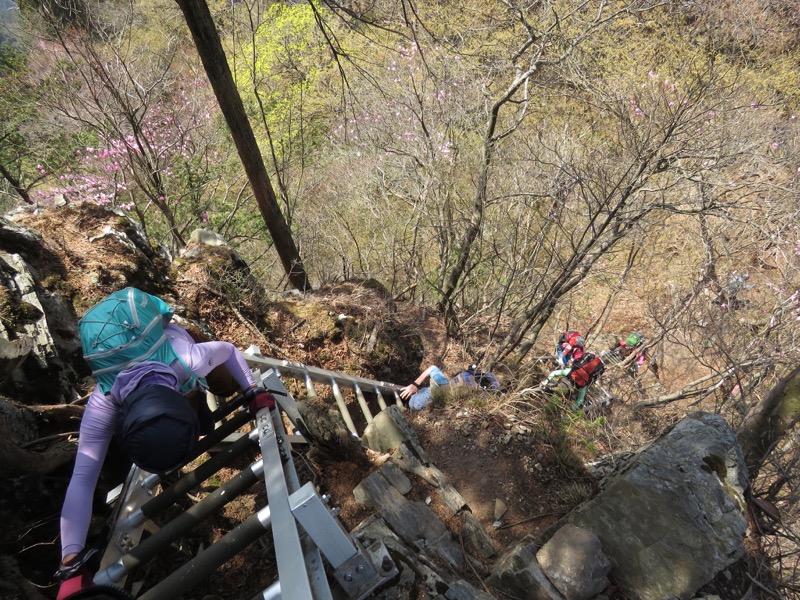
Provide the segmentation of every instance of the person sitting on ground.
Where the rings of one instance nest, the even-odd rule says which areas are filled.
[[[169,364],[148,359],[128,366],[117,374],[103,379],[95,372],[97,383],[89,398],[80,424],[77,453],[74,468],[61,512],[61,566],[58,577],[63,580],[57,598],[64,598],[90,584],[85,571],[76,575],[71,568],[85,560],[85,548],[91,517],[94,493],[105,457],[113,438],[131,461],[149,473],[164,474],[182,466],[191,457],[199,436],[213,432],[214,423],[202,389],[200,402],[193,406],[187,397],[194,394],[196,386],[188,391],[180,384],[208,377],[210,382],[212,373],[224,370],[221,379],[232,378],[249,403],[252,411],[276,406],[274,397],[256,384],[244,358],[232,343],[220,341],[196,342],[185,328],[170,322],[172,311],[163,300],[132,288],[125,288],[136,293],[138,302],[154,303],[161,308],[164,319],[163,331],[176,359]],[[114,327],[104,322],[104,335]],[[219,393],[211,386],[211,393]]]
[[[447,376],[441,369],[434,365],[427,368],[410,384],[404,387],[400,392],[401,399],[408,401],[408,406],[415,410],[421,410],[431,401],[432,391],[430,386],[424,386],[425,382],[429,379],[438,386],[463,385],[488,391],[497,391],[500,386],[499,381],[493,373],[479,371],[477,364],[472,364],[452,379]]]
[[[573,361],[571,366],[552,371],[540,385],[544,388],[550,388],[554,380],[563,378],[569,388],[577,392],[572,408],[577,410],[583,406],[589,386],[603,373],[605,367],[600,357],[592,353],[584,353],[580,358]]]
[[[577,331],[568,331],[562,332],[556,346],[556,354],[558,363],[562,368],[566,368],[569,364],[571,360],[579,360],[585,351],[585,342],[583,336]]]

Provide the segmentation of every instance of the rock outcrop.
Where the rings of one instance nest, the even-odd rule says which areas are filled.
[[[744,491],[747,485],[747,475],[741,450],[733,432],[721,416],[698,412],[683,419],[670,431],[630,458],[622,470],[608,477],[599,494],[570,513],[548,533],[555,540],[567,528],[579,528],[595,535],[600,543],[591,560],[601,564],[606,556],[612,566],[611,577],[628,597],[644,600],[686,599],[742,555],[746,523],[744,513]],[[575,591],[569,592],[583,576],[568,573],[571,569],[565,566],[569,556],[561,555],[562,561],[553,560],[552,551],[539,556],[537,542],[530,541],[510,550],[496,563],[491,582],[511,593],[532,581],[533,574],[541,570],[569,599],[589,598]]]

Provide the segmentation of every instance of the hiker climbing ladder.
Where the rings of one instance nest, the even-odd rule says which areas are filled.
[[[363,598],[397,575],[398,571],[382,542],[364,549],[344,528],[311,483],[301,484],[292,460],[291,444],[307,443],[302,434],[302,420],[293,398],[282,382],[282,375],[304,381],[309,395],[315,395],[314,382],[330,385],[349,431],[356,433],[341,387],[352,389],[367,422],[387,406],[384,395],[399,403],[399,386],[260,356],[253,347],[244,355],[259,382],[277,398],[276,409],[261,408],[255,417],[256,428],[248,434],[237,433],[252,417],[240,409],[242,398],[219,403],[214,415],[219,427],[202,440],[195,457],[215,448],[223,448],[169,487],[156,476],[133,468],[117,499],[109,541],[94,583],[123,585],[133,569],[154,556],[261,480],[266,484],[267,504],[244,522],[142,594],[133,596],[140,600],[171,600],[196,586],[217,569],[267,532],[272,531],[279,579],[252,598],[272,598],[333,600],[323,560],[330,566],[337,584],[348,598]],[[255,442],[261,449],[261,458],[190,508],[155,530],[148,524],[187,493],[250,450]],[[300,433],[288,435],[283,424],[282,411]],[[363,390],[369,390],[377,399],[377,407],[370,408]],[[156,495],[159,483],[165,487]]]

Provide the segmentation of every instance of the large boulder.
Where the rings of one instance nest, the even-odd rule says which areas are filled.
[[[741,557],[746,526],[743,495],[748,479],[741,449],[732,430],[721,416],[696,412],[678,423],[674,428],[628,459],[624,466],[607,477],[599,494],[574,510],[543,535],[546,545],[540,549],[538,541],[528,539],[508,549],[495,564],[489,582],[512,595],[520,595],[527,589],[531,598],[585,598],[599,592],[604,585],[608,561],[612,566],[611,577],[627,597],[639,600],[687,599],[717,574]]]
[[[720,415],[696,413],[683,419],[671,430],[632,457],[623,470],[608,481],[599,494],[570,513],[552,531],[567,523],[595,532],[602,544],[602,549],[613,565],[612,578],[628,597],[644,600],[660,600],[666,598],[691,598],[694,592],[744,554],[743,542],[746,526],[743,495],[748,479],[741,449],[732,430]]]

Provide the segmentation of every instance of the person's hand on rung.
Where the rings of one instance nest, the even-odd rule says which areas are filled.
[[[259,410],[266,408],[271,411],[276,405],[275,397],[270,393],[260,388],[255,388],[248,402],[248,407],[252,416],[255,417]]]
[[[407,400],[413,395],[418,392],[420,388],[417,384],[412,382],[412,383],[404,387],[400,392],[400,396],[402,400]]]

